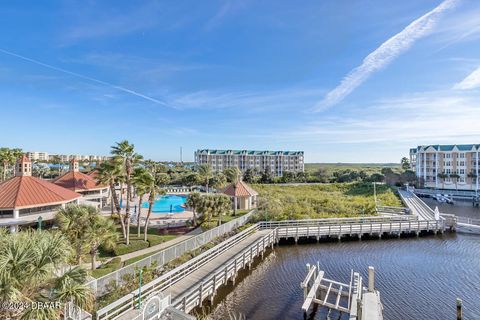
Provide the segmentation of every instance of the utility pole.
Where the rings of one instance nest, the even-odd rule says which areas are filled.
[[[376,182],[373,182],[374,192],[374,199],[375,205],[377,205],[377,201],[376,190]]]
[[[180,163],[183,163],[183,151],[181,146],[180,149]]]

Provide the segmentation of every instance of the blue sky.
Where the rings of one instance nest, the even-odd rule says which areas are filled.
[[[0,145],[53,153],[88,154],[107,154],[114,141],[129,139],[145,157],[160,160],[178,160],[180,145],[184,151],[184,160],[193,160],[193,150],[200,148],[305,150],[307,162],[398,162],[414,145],[439,143],[480,143],[480,1],[469,0],[359,1],[340,0],[295,2],[289,1],[177,1],[15,1],[0,3],[0,82],[1,116]]]

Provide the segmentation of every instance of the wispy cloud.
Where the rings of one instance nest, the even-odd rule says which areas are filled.
[[[461,140],[470,141],[477,139],[480,134],[480,128],[477,120],[480,116],[480,110],[476,104],[480,95],[475,94],[469,95],[435,91],[413,94],[408,96],[385,99],[356,110],[352,110],[348,115],[336,116],[311,121],[302,125],[302,128],[296,128],[283,133],[285,139],[314,142],[325,144],[338,143],[348,144],[387,143],[448,143]]]
[[[164,102],[160,100],[136,91],[131,89],[120,86],[101,80],[87,76],[74,72],[61,68],[36,60],[4,49],[0,49],[0,52],[17,58],[26,61],[30,62],[55,71],[70,75],[71,76],[101,85],[120,91],[163,106],[167,106]]]
[[[207,30],[210,30],[214,28],[220,24],[227,16],[235,13],[243,9],[246,5],[246,1],[244,0],[226,0],[222,5],[216,14],[207,22],[206,27]]]
[[[447,10],[452,8],[460,1],[456,0],[445,0],[434,9],[414,21],[401,31],[386,41],[364,59],[362,64],[358,67],[352,70],[341,82],[336,88],[329,92],[323,100],[315,106],[313,111],[321,111],[334,105],[341,101],[375,72],[385,67],[401,54],[408,50],[417,40],[430,34],[434,28],[442,14]]]
[[[242,110],[242,112],[251,112],[258,113],[273,110],[280,113],[283,109],[292,111],[302,107],[310,105],[324,93],[324,91],[317,89],[297,87],[288,88],[275,90],[255,90],[233,91],[219,92],[221,91],[198,91],[182,94],[167,94],[165,98],[169,105],[175,108],[180,109],[231,109]]]
[[[480,67],[479,67],[460,82],[454,85],[453,89],[460,90],[466,90],[478,88],[480,87]]]

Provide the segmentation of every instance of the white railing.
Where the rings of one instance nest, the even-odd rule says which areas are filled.
[[[257,240],[223,264],[217,267],[209,276],[194,284],[192,286],[187,292],[173,300],[172,306],[179,310],[186,312],[190,312],[192,309],[201,304],[204,299],[209,296],[213,296],[218,288],[224,284],[226,284],[229,279],[236,276],[237,271],[243,269],[247,264],[251,264],[254,258],[259,255],[269,246],[275,242],[275,229],[271,232]]]
[[[238,218],[217,227],[178,243],[154,254],[99,278],[91,281],[88,284],[92,289],[97,297],[106,293],[107,286],[113,283],[120,285],[123,281],[123,277],[128,274],[134,275],[137,269],[147,266],[151,266],[155,262],[158,268],[173,260],[179,257],[186,252],[196,249],[205,244],[210,242],[214,239],[227,233],[245,224],[251,217],[254,214],[255,210],[253,210],[248,213]]]
[[[255,224],[203,253],[150,282],[142,287],[142,299],[147,299],[151,296],[163,291],[201,267],[240,242],[247,238],[259,229],[258,224]],[[138,303],[139,297],[137,289],[113,303],[97,311],[97,319],[114,319],[125,312],[134,308]]]
[[[318,236],[333,236],[352,235],[373,234],[394,233],[410,232],[433,231],[443,231],[445,228],[445,222],[442,220],[427,220],[395,221],[393,220],[389,222],[369,222],[347,224],[329,225],[308,225],[300,226],[293,224],[275,228],[277,229],[277,238],[303,237]]]
[[[339,218],[317,219],[294,220],[272,221],[265,221],[259,222],[261,228],[264,229],[266,228],[269,229],[280,227],[309,226],[330,225],[336,225],[358,223],[375,223],[379,222],[402,221],[417,221],[417,216],[393,216],[395,217],[369,216],[371,217],[349,218]]]

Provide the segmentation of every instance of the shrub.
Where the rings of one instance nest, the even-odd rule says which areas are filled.
[[[143,249],[148,248],[149,246],[149,242],[141,240],[131,240],[129,245],[123,244],[118,244],[114,250],[114,254],[117,256],[129,253]]]
[[[100,266],[99,268],[92,271],[91,274],[93,277],[98,278],[117,270],[122,267],[122,262],[120,257],[116,257],[114,258],[108,262]]]

